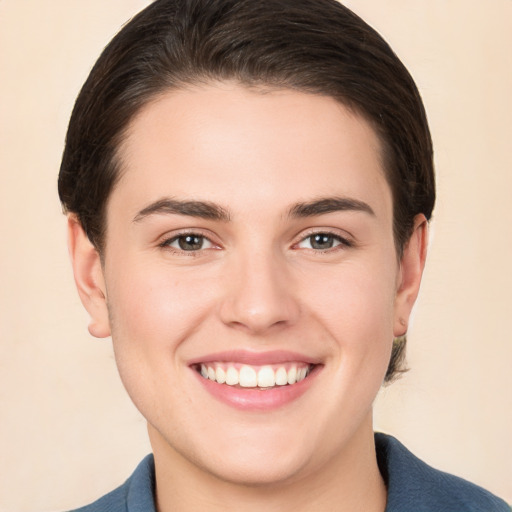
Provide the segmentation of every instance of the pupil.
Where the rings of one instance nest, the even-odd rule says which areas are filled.
[[[201,236],[191,235],[187,235],[179,238],[179,245],[181,249],[186,251],[197,250],[201,249],[203,244],[203,240]]]
[[[314,249],[325,249],[332,248],[333,244],[333,238],[331,235],[325,234],[317,234],[312,237],[312,242],[311,244]]]

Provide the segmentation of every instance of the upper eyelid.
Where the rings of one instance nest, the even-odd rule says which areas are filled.
[[[346,231],[338,229],[332,228],[311,228],[301,232],[295,239],[296,240],[293,244],[299,243],[309,237],[319,234],[324,234],[332,236],[337,238],[343,241],[354,243],[354,238],[351,234]]]
[[[354,246],[354,243],[346,238],[341,236],[329,233],[316,233],[318,234],[324,234],[330,236],[332,236],[334,240],[338,242],[338,245],[325,249],[319,249],[301,248],[307,250],[312,250],[316,252],[326,252],[335,250],[341,246],[345,248],[349,248]],[[299,245],[303,243],[309,238],[314,237],[315,233],[313,233],[299,240],[298,242],[294,243],[292,247],[300,248]]]
[[[190,229],[184,228],[177,231],[173,233],[167,233],[158,237],[156,242],[159,244],[163,244],[168,242],[173,241],[180,237],[184,236],[193,235],[202,237],[208,240],[213,244],[219,245],[214,241],[213,236],[210,232],[205,232],[205,230],[198,228],[194,229]]]

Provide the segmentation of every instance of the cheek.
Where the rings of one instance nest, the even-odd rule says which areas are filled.
[[[141,406],[143,393],[151,393],[151,390],[166,389],[172,394],[172,386],[162,387],[162,380],[174,378],[183,372],[183,348],[188,344],[183,342],[194,337],[195,331],[211,317],[210,313],[216,301],[213,296],[214,286],[205,288],[203,279],[188,272],[172,273],[164,266],[154,265],[128,265],[131,272],[123,272],[121,268],[110,274],[108,294],[112,336],[117,366],[122,380],[136,405]]]
[[[342,265],[336,269],[329,269],[308,284],[309,291],[306,295],[310,307],[321,320],[329,329],[334,338],[342,336],[345,344],[355,344],[360,347],[367,344],[372,345],[376,342],[375,335],[386,336],[387,341],[392,340],[393,324],[393,313],[395,294],[396,269],[377,264],[357,263]]]
[[[379,265],[366,265],[352,264],[341,268],[329,278],[315,280],[308,296],[308,303],[317,323],[326,329],[330,343],[334,345],[336,379],[354,400],[367,401],[367,396],[372,398],[382,384],[389,362],[392,347],[396,269]]]
[[[188,398],[177,392],[174,383],[182,377],[187,368],[183,366],[183,346],[188,345],[184,341],[194,337],[194,333],[198,326],[203,325],[215,302],[210,291],[203,286],[205,280],[193,278],[190,273],[182,272],[177,276],[164,266],[152,265],[136,265],[126,260],[125,273],[121,267],[108,275],[108,298],[113,343],[117,367],[122,381],[133,402],[145,417],[157,423],[156,415],[160,414],[160,408],[154,405],[161,402],[164,393],[163,403],[180,403]]]
[[[110,309],[113,326],[118,332],[122,332],[124,338],[137,338],[139,343],[144,339],[148,340],[147,349],[161,343],[168,345],[186,337],[189,330],[193,329],[197,321],[211,306],[213,285],[205,287],[203,278],[188,271],[172,272],[163,265],[147,265],[130,265],[130,273],[116,272],[109,281],[111,285],[108,290]]]

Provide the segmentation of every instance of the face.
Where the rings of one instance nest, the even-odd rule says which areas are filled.
[[[132,400],[147,419],[155,454],[230,481],[262,484],[296,479],[349,460],[372,442],[371,407],[386,372],[394,336],[402,334],[419,286],[424,248],[424,223],[419,222],[401,261],[397,258],[392,231],[392,197],[382,169],[379,141],[367,122],[330,98],[291,91],[252,91],[237,85],[223,83],[167,93],[145,107],[132,124],[120,151],[122,175],[108,202],[106,245],[103,266],[76,224],[71,230],[71,245],[81,295],[92,316],[91,332],[98,336],[112,335],[120,375]]]

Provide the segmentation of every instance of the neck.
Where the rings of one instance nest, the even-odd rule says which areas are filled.
[[[241,510],[248,512],[265,510],[265,512],[298,512],[314,510],[335,510],[339,512],[384,512],[386,504],[386,487],[378,469],[373,434],[371,427],[358,432],[341,454],[327,461],[320,467],[282,481],[270,484],[252,484],[228,481],[204,470],[178,454],[156,431],[149,427],[151,442],[155,456],[156,476],[156,500],[158,512],[188,512],[200,510],[211,512],[237,512]]]

